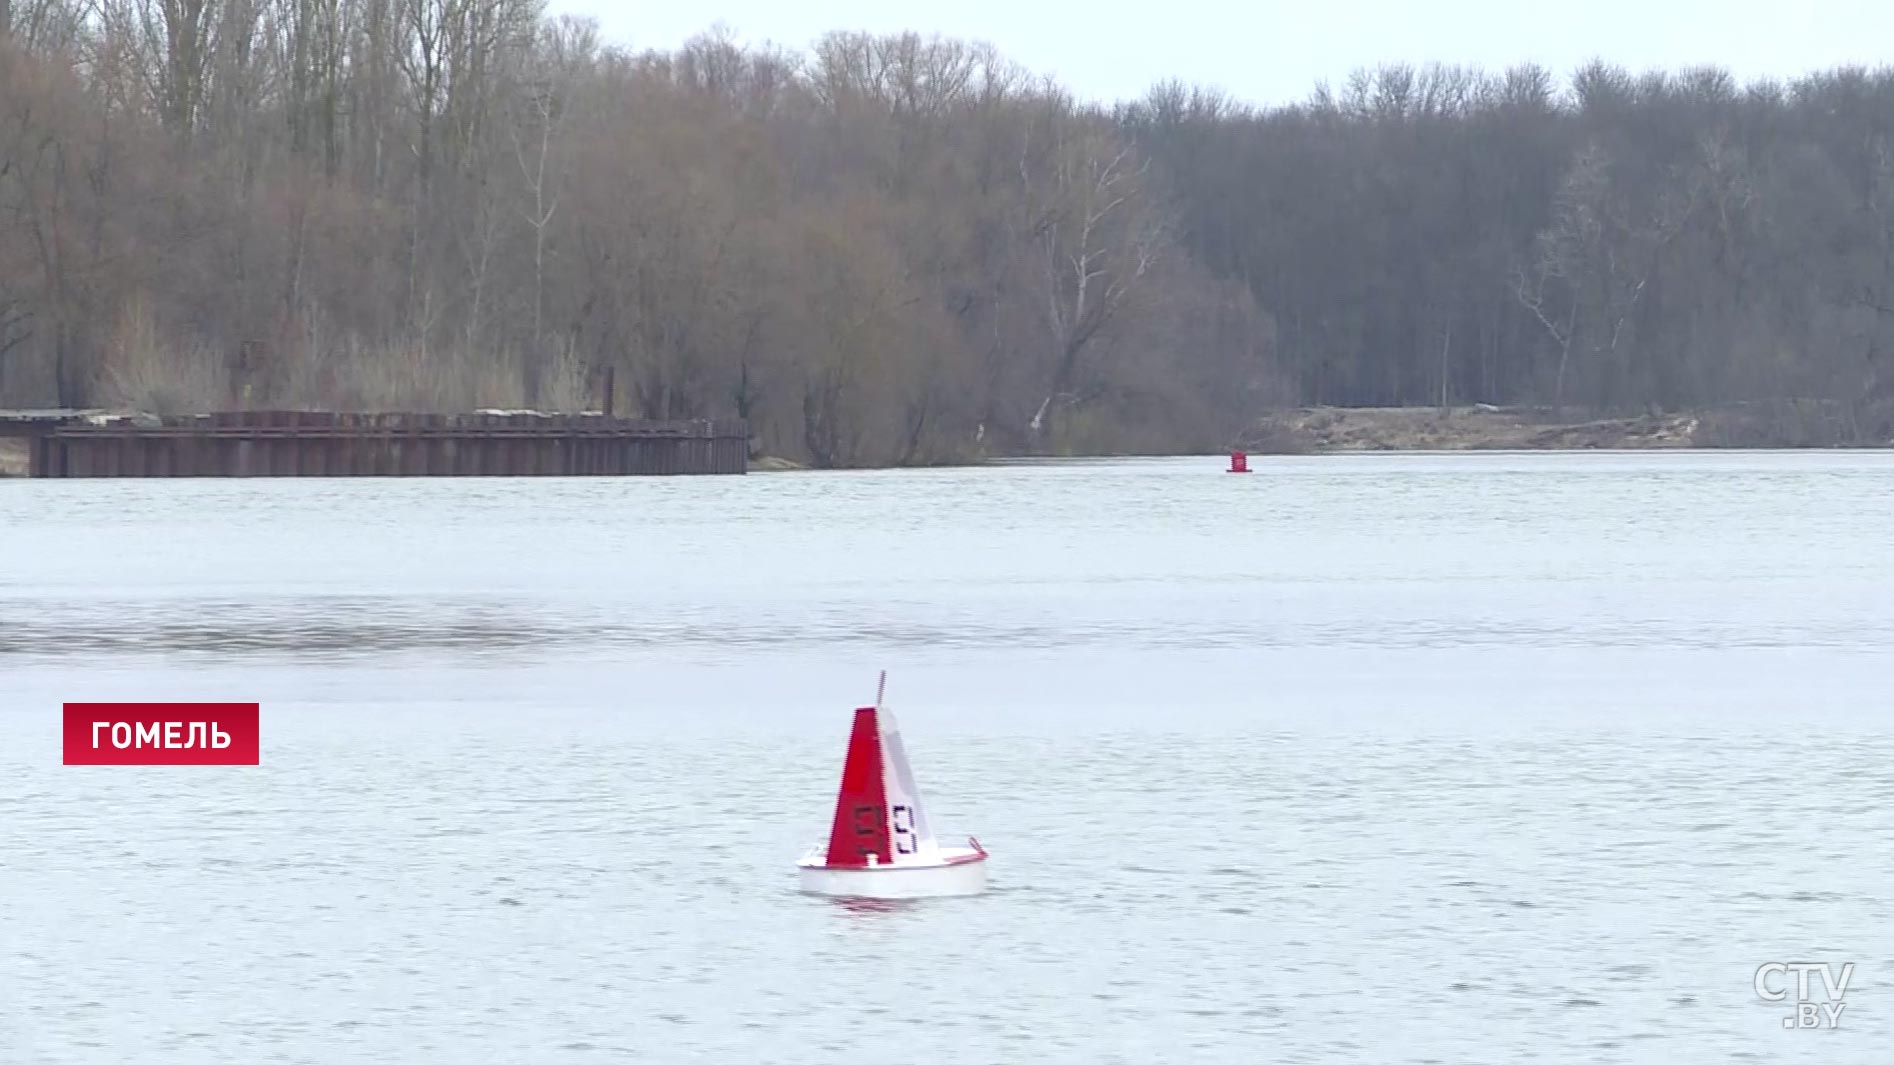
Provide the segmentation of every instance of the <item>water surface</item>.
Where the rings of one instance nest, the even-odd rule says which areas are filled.
[[[1894,716],[1894,457],[1877,453],[1336,456],[1255,461],[1247,477],[1204,459],[734,478],[0,482],[0,1062],[830,1062],[872,1045],[876,1061],[1883,1062],[1894,1041]],[[995,856],[988,896],[872,908],[798,896],[789,862],[825,827],[850,709],[884,667],[935,828],[978,835]],[[261,700],[265,764],[253,769],[60,767],[58,704],[109,698]],[[1789,1032],[1751,984],[1763,962],[1856,962],[1839,1029]]]

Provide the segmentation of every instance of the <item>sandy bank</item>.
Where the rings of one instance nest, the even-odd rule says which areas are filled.
[[[748,468],[749,472],[777,472],[807,470],[807,466],[792,460],[770,456],[759,456],[749,460]]]
[[[1308,453],[1387,450],[1551,450],[1740,447],[1772,448],[1894,445],[1878,425],[1866,425],[1850,412],[1832,404],[1787,402],[1763,408],[1747,407],[1587,420],[1536,409],[1481,406],[1446,408],[1303,408],[1269,413],[1241,435],[1235,447],[1257,453]]]

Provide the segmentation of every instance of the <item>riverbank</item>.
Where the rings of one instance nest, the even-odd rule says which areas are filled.
[[[1486,405],[1446,408],[1302,408],[1268,413],[1238,437],[1235,446],[1248,452],[1294,454],[1356,451],[1535,450],[1851,447],[1894,447],[1894,435],[1884,417],[1867,423],[1845,405],[1817,401],[1785,401],[1764,405],[1737,405],[1705,410],[1611,418],[1587,418],[1536,408],[1504,408]]]
[[[1506,408],[1483,405],[1448,408],[1298,408],[1267,413],[1237,438],[1232,447],[1256,454],[1310,454],[1369,451],[1538,450],[1617,450],[1726,448],[1894,447],[1894,418],[1888,411],[1871,418],[1843,405],[1819,401],[1782,401],[1695,411],[1616,418],[1588,419],[1535,408]],[[0,477],[24,477],[30,472],[27,439],[0,435]],[[747,463],[752,472],[784,472],[810,469],[799,461],[775,456],[758,456]],[[958,465],[982,465],[1020,460],[997,458],[968,458]]]

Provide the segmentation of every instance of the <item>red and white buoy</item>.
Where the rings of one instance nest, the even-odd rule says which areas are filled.
[[[856,709],[829,839],[826,846],[818,844],[797,863],[803,891],[826,895],[892,899],[977,894],[986,889],[986,851],[971,836],[966,847],[940,846],[929,827],[895,720],[882,705],[882,689],[878,691],[875,705]]]
[[[1247,465],[1247,456],[1245,452],[1239,451],[1232,451],[1230,455],[1230,465],[1227,472],[1236,473],[1245,473],[1250,472]]]

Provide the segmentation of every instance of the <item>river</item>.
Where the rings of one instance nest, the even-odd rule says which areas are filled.
[[[1886,1062],[1894,1031],[1894,456],[1883,452],[1260,456],[1241,477],[1214,458],[1027,464],[967,470],[755,474],[743,478],[0,481],[0,1062],[74,1065],[117,1063],[936,1062]],[[826,829],[851,708],[871,698],[881,669],[936,830],[978,837],[993,855],[988,895],[872,907],[798,895],[791,862]],[[263,762],[256,768],[62,767],[60,703],[112,700],[260,700]],[[1758,967],[1800,961],[1855,966],[1834,1030],[1785,1030],[1798,1005],[1757,996]]]

